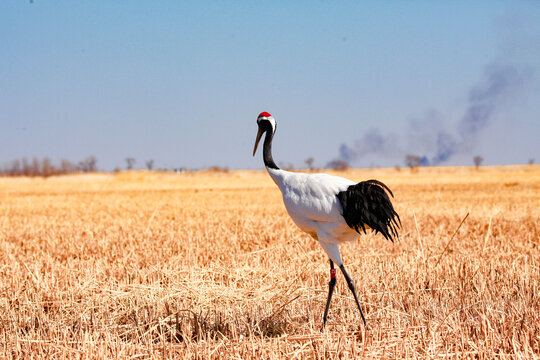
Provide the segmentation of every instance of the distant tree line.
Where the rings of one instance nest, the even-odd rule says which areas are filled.
[[[406,154],[404,159],[404,163],[412,172],[416,172],[421,167],[432,166],[429,160],[426,156],[421,156],[413,154]],[[336,159],[331,161],[326,164],[326,168],[337,170],[346,170],[349,168],[349,164],[347,161]],[[481,155],[476,155],[472,158],[474,166],[478,171],[481,165],[482,166],[484,159]],[[312,165],[313,163],[313,158],[311,157],[304,161],[308,165],[308,169],[313,169]],[[535,162],[535,158],[531,158],[527,161],[529,165],[533,165]],[[402,168],[397,164],[394,168],[399,172]]]
[[[44,177],[75,173],[88,173],[97,171],[97,160],[95,156],[89,156],[76,163],[66,160],[61,160],[59,164],[55,164],[47,157],[40,159],[35,157],[30,161],[25,158],[17,159],[0,166],[0,176],[40,176]],[[420,166],[429,166],[430,164],[426,156],[420,156],[412,154],[406,154],[404,161],[406,166],[413,172],[417,171]],[[343,171],[348,169],[350,166],[348,162],[340,159],[334,159],[326,164],[326,168]],[[137,159],[131,157],[126,157],[126,170],[133,170]],[[484,158],[479,155],[473,156],[473,162],[477,170],[482,165]],[[304,161],[308,170],[315,170],[313,157],[309,157]],[[206,169],[211,171],[228,172],[228,167],[213,166]],[[158,171],[171,171],[178,172],[187,171],[185,167],[179,168],[159,168]],[[154,171],[154,160],[150,159],[145,162],[146,169],[150,171]],[[281,167],[287,169],[293,169],[294,165],[290,164],[280,164]],[[535,158],[528,159],[528,164],[533,165],[535,162]],[[113,172],[122,171],[118,166]],[[401,168],[396,164],[395,169],[399,171]]]
[[[93,156],[89,156],[77,163],[66,160],[61,160],[59,164],[55,164],[47,157],[40,159],[35,157],[30,161],[25,158],[13,160],[0,168],[0,176],[41,176],[46,177],[56,175],[75,173],[85,173],[97,171],[96,165],[98,160]]]

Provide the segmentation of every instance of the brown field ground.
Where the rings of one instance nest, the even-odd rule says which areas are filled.
[[[377,177],[395,192],[395,205],[403,223],[400,240],[394,244],[370,233],[340,248],[346,266],[356,284],[371,330],[364,329],[358,310],[340,273],[326,329],[320,331],[330,272],[328,261],[319,244],[297,229],[286,213],[278,189],[264,171],[201,172],[176,174],[139,172],[67,176],[52,178],[0,178],[0,356],[4,358],[199,358],[203,359],[386,358],[539,358],[540,347],[540,165],[472,168],[422,168],[416,173],[391,169],[353,170],[338,174],[359,181]],[[459,224],[469,214],[457,232]]]

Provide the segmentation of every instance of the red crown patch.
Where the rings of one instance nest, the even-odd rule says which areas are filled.
[[[272,115],[267,112],[261,112],[259,115],[259,117],[272,117],[270,116]]]

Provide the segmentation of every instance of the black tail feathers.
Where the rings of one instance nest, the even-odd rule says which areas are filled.
[[[343,216],[348,226],[360,233],[360,229],[366,234],[366,226],[372,229],[377,233],[381,233],[385,238],[393,242],[398,236],[398,230],[401,226],[401,222],[399,216],[394,209],[387,192],[393,197],[391,190],[384,184],[377,180],[367,180],[354,185],[349,186],[346,191],[341,191],[337,196],[343,208]]]

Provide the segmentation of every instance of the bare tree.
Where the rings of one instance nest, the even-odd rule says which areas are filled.
[[[42,165],[41,170],[42,168],[41,175],[45,177],[46,177],[50,176],[54,174],[55,170],[51,163],[50,159],[47,157],[46,157],[42,159]]]
[[[535,163],[535,159],[534,158],[530,158],[528,162],[529,165],[533,165]]]
[[[349,163],[343,160],[336,159],[331,161],[327,164],[327,167],[336,170],[347,170],[349,167]]]
[[[145,163],[148,170],[151,171],[153,170],[154,160],[147,160],[146,163]]]
[[[40,163],[38,158],[36,157],[34,157],[32,161],[31,170],[31,175],[34,176],[38,176],[40,172]]]
[[[13,161],[12,164],[10,171],[10,175],[15,176],[21,175],[22,173],[20,161],[17,159]]]
[[[84,159],[78,162],[78,168],[79,168],[81,172],[88,172],[87,165],[87,164]]]
[[[314,159],[313,157],[307,157],[309,158],[305,159],[305,162],[308,167],[308,169],[312,170],[313,169],[313,165]]]
[[[132,170],[134,165],[136,161],[134,158],[130,157],[126,158],[125,160],[127,164],[127,170]]]
[[[62,160],[61,161],[60,168],[60,172],[63,174],[65,174],[73,172],[75,167],[70,161],[64,159]]]
[[[22,161],[22,174],[25,176],[30,176],[31,174],[31,167],[26,158],[23,158]]]
[[[96,171],[96,167],[97,159],[93,156],[89,156],[79,162],[79,165],[82,172],[94,172]]]
[[[421,159],[420,156],[415,155],[411,154],[407,154],[405,158],[405,165],[411,169],[411,171],[416,171],[418,167],[419,167],[421,163]]]
[[[85,159],[88,165],[88,171],[93,172],[94,172],[97,170],[96,166],[97,160],[95,156],[90,156]]]
[[[477,155],[473,157],[473,161],[476,168],[478,170],[483,161],[484,160],[482,156]]]

